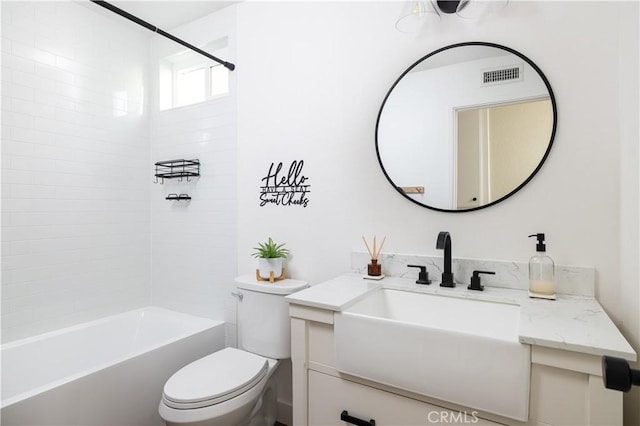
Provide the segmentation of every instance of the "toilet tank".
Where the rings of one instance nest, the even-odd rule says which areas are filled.
[[[298,280],[286,279],[271,283],[267,281],[258,281],[255,276],[247,275],[235,279],[238,290],[242,295],[237,304],[238,340],[238,347],[247,351],[273,359],[283,359],[290,358],[290,324],[288,308],[288,304],[285,300],[285,296],[308,287],[307,282]]]

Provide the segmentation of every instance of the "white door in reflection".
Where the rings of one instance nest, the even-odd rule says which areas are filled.
[[[546,150],[548,143],[545,139],[548,135],[553,118],[552,104],[549,97],[527,101],[468,108],[460,108],[455,110],[455,178],[453,199],[457,202],[453,209],[468,209],[493,202],[509,194],[532,174]]]

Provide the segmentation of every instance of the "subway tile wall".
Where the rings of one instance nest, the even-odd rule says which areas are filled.
[[[176,159],[200,159],[200,177],[188,181],[165,180],[164,184],[151,184],[152,228],[152,300],[154,305],[209,318],[227,321],[227,344],[235,344],[235,301],[231,296],[237,271],[237,141],[236,72],[229,74],[229,94],[201,103],[158,112],[158,92],[152,92],[150,98],[150,133],[152,162]],[[235,7],[229,7],[172,30],[173,34],[199,46],[224,37],[228,37],[228,60],[235,62]],[[158,37],[152,41],[151,67],[157,67],[159,61],[183,49]],[[170,193],[187,193],[192,197],[191,201],[169,201],[164,198]],[[151,72],[151,87],[158,87],[157,73]]]
[[[152,185],[152,284],[153,303],[170,309],[219,320],[224,320],[225,302],[230,296],[236,272],[236,176],[235,117],[230,106],[234,101],[232,95],[220,99],[152,114],[151,121],[152,158],[156,161],[179,159],[199,159],[201,176],[190,181],[165,180],[163,184]],[[171,193],[185,193],[193,198],[189,201],[169,201],[164,198]]]
[[[96,5],[71,2],[6,2],[2,1],[2,295],[1,318],[3,343],[12,340],[150,304],[151,296],[150,270],[151,254],[149,122],[145,102],[148,68],[149,36],[114,17],[96,12]]]

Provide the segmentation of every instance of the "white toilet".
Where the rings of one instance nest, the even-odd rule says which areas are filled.
[[[243,276],[235,279],[238,290],[238,346],[243,349],[226,348],[191,363],[173,374],[165,384],[159,408],[159,414],[167,425],[185,425],[196,426],[231,425],[272,426],[276,420],[276,390],[274,373],[281,359],[290,358],[290,326],[287,303],[283,297],[309,286],[303,281],[287,279],[273,283],[266,281],[257,281],[254,276]]]

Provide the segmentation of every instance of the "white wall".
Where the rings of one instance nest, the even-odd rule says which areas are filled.
[[[620,158],[621,195],[620,204],[620,266],[621,274],[620,283],[624,309],[620,310],[620,322],[625,333],[634,345],[636,352],[640,353],[640,287],[638,283],[640,275],[640,252],[639,248],[640,236],[640,172],[640,107],[639,103],[640,93],[640,64],[638,40],[640,40],[640,4],[636,2],[626,2],[619,9],[620,22],[619,41],[620,46],[619,69],[620,86],[619,91]],[[628,424],[640,424],[640,388],[635,387],[625,399],[626,419]],[[634,299],[639,299],[637,306],[632,303]],[[640,369],[640,361],[634,367]]]
[[[91,8],[70,2],[2,2],[2,338],[3,342],[149,304],[150,297],[150,232],[148,144],[147,115],[142,107],[147,73],[148,37],[131,30],[129,25],[95,13]]]
[[[201,176],[190,183],[166,179],[164,184],[151,184],[153,265],[152,270],[152,304],[188,313],[229,322],[228,330],[233,343],[235,326],[234,301],[230,295],[236,274],[237,209],[236,204],[236,106],[235,73],[230,74],[230,91],[228,96],[197,104],[163,111],[158,111],[158,60],[186,49],[181,46],[157,36],[153,41],[151,65],[152,72],[150,112],[151,164],[157,161],[176,159],[199,159],[201,164]],[[229,56],[221,59],[235,62],[235,8],[231,7],[171,30],[172,34],[198,46],[228,36]],[[166,201],[165,196],[170,193],[188,193],[193,199],[189,202]]]
[[[248,2],[238,5],[238,68],[239,142],[238,197],[239,213],[238,270],[247,273],[255,268],[249,249],[268,234],[287,243],[293,254],[287,265],[291,276],[314,284],[348,270],[350,250],[362,250],[361,235],[388,235],[385,251],[434,255],[437,231],[451,231],[454,257],[527,261],[535,249],[526,235],[545,231],[550,255],[560,264],[591,265],[597,269],[597,297],[628,339],[640,350],[640,325],[637,321],[638,303],[638,274],[621,274],[620,259],[637,264],[637,248],[631,253],[622,250],[624,238],[637,239],[637,224],[625,223],[621,232],[621,200],[629,194],[637,198],[639,183],[632,170],[620,174],[620,161],[630,152],[637,158],[637,114],[625,113],[627,108],[637,109],[638,95],[625,96],[627,84],[638,74],[628,75],[619,65],[623,54],[637,65],[638,38],[619,40],[620,28],[637,35],[638,16],[618,9],[638,7],[610,2],[511,2],[499,19],[475,23],[444,16],[438,28],[417,38],[395,32],[394,23],[402,5],[395,3],[365,2],[285,3]],[[427,210],[410,203],[389,186],[378,165],[374,148],[375,119],[381,102],[391,84],[404,69],[426,53],[449,44],[474,40],[493,42],[515,48],[539,65],[550,81],[558,102],[558,131],[552,152],[540,172],[524,189],[497,206],[474,212],[450,214]],[[270,162],[303,159],[311,188],[309,207],[258,206],[258,185]],[[627,129],[626,144],[620,145],[622,128]],[[627,403],[627,419],[635,420],[630,413],[634,402]]]

